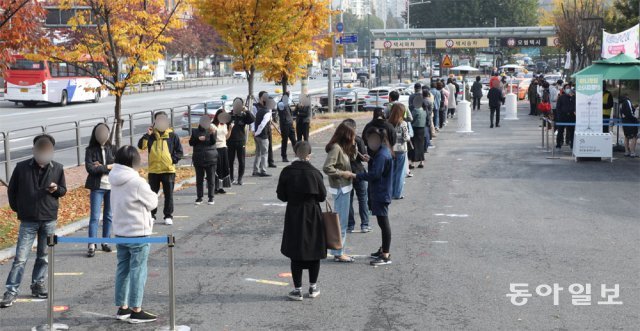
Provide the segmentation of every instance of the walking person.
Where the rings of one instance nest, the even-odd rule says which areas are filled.
[[[278,111],[278,115],[280,127],[281,138],[281,150],[282,162],[288,163],[289,161],[287,157],[287,146],[289,141],[291,141],[291,147],[295,146],[296,142],[296,134],[295,130],[293,126],[293,118],[291,110],[289,104],[289,92],[287,91],[283,93],[281,100],[277,104]]]
[[[323,166],[323,171],[329,178],[329,182],[330,186],[329,191],[333,196],[334,204],[334,210],[338,214],[341,228],[342,242],[342,249],[338,250],[331,250],[335,262],[354,262],[353,258],[345,254],[346,244],[346,232],[348,225],[348,220],[350,201],[350,193],[353,188],[352,184],[352,180],[355,176],[351,170],[351,160],[355,159],[357,153],[355,146],[355,131],[347,124],[341,123],[337,128],[324,150],[328,153]]]
[[[453,118],[454,116],[457,103],[456,96],[457,98],[457,89],[455,83],[454,83],[452,78],[449,78],[447,82],[447,86],[446,86],[448,93],[449,91],[448,102],[448,110],[447,117],[449,118]]]
[[[287,295],[290,300],[303,301],[302,284],[303,269],[308,269],[309,277],[308,298],[317,298],[320,293],[317,284],[320,268],[320,260],[327,258],[326,238],[322,212],[319,203],[325,201],[327,192],[324,185],[322,173],[310,163],[312,149],[310,144],[305,141],[298,143],[293,147],[297,160],[283,169],[280,175],[277,188],[277,196],[282,202],[287,202],[281,248],[281,253],[291,259],[291,272],[294,285],[294,290]]]
[[[361,233],[367,233],[371,231],[369,224],[367,181],[353,179],[353,189],[350,195],[350,200],[349,217],[347,229],[347,233],[352,233],[355,227],[354,196],[357,196],[359,214],[361,227]],[[362,163],[365,161],[363,156],[367,154],[367,149],[363,139],[358,135],[356,135],[355,139],[357,155],[355,159],[351,159],[351,171],[356,174],[365,172],[365,169]],[[357,127],[354,119],[346,119],[342,122],[351,127],[356,132]]]
[[[218,156],[216,170],[215,193],[218,194],[226,194],[225,188],[231,188],[231,179],[226,141],[230,138],[232,128],[230,127],[231,117],[224,109],[219,109],[216,113],[213,122],[215,127],[216,139],[215,146]]]
[[[489,101],[490,115],[490,128],[494,128],[494,115],[495,117],[495,126],[500,127],[499,122],[500,124],[500,112],[502,104],[506,101],[501,89],[495,86],[492,86],[489,91],[487,96]]]
[[[174,208],[173,197],[173,193],[175,182],[176,168],[175,166],[183,156],[183,151],[180,140],[171,127],[168,116],[164,111],[154,112],[154,123],[140,139],[138,142],[139,149],[148,151],[148,179],[150,187],[154,192],[158,193],[162,184],[164,199],[163,213],[165,225],[172,225]],[[157,208],[152,210],[152,217],[155,219]]]
[[[310,124],[312,116],[312,111],[309,96],[303,95],[300,100],[301,102],[296,109],[296,129],[297,141],[309,141],[309,136]]]
[[[271,119],[272,114],[270,109],[267,108],[267,104],[269,100],[268,92],[262,91],[259,94],[259,101],[253,105],[256,109],[256,119],[253,125],[254,137],[256,149],[255,152],[255,157],[253,169],[253,176],[264,177],[270,177],[271,175],[266,172],[269,141],[268,131],[270,131]]]
[[[216,142],[217,132],[216,128],[212,123],[209,115],[204,115],[200,117],[198,128],[193,129],[189,141],[189,145],[193,147],[192,160],[196,175],[196,196],[195,204],[199,205],[203,203],[205,174],[206,175],[208,199],[208,205],[214,205],[214,191],[216,176],[216,170],[218,158],[218,152],[216,148]]]
[[[156,208],[158,203],[157,195],[137,171],[141,163],[140,155],[133,146],[123,146],[115,154],[115,164],[109,175],[109,180],[112,186],[113,230],[116,237],[121,238],[138,238],[147,237],[152,234],[154,220],[151,216],[150,211]],[[117,254],[117,262],[115,282],[115,304],[118,308],[116,318],[120,320],[127,320],[133,324],[156,321],[157,316],[149,312],[142,310],[142,305],[145,284],[147,279],[147,263],[150,247],[149,243],[116,244]]]
[[[406,167],[408,146],[407,142],[410,142],[409,132],[407,122],[404,121],[405,108],[403,104],[395,104],[393,108],[388,122],[394,126],[396,137],[396,143],[392,146],[393,156],[393,166],[391,174],[392,178],[392,199],[404,199],[403,191],[406,172]]]
[[[372,153],[368,161],[368,172],[356,175],[357,179],[365,180],[369,182],[369,192],[371,211],[373,215],[377,218],[378,224],[381,230],[382,244],[379,250],[370,256],[374,259],[369,263],[374,266],[388,265],[392,263],[390,254],[391,232],[388,209],[391,202],[392,186],[392,175],[393,161],[389,145],[384,132],[375,128],[371,128],[367,133],[368,148]]]
[[[565,141],[573,150],[573,142],[576,116],[575,111],[576,106],[574,94],[570,84],[565,84],[563,88],[563,94],[558,98],[557,107],[557,112],[556,127],[557,131],[556,144],[556,149],[560,150]],[[569,123],[568,125],[557,123]]]
[[[62,164],[53,161],[55,140],[52,136],[45,134],[40,134],[33,139],[33,157],[16,164],[10,179],[7,192],[10,208],[17,213],[17,217],[20,222],[14,260],[5,285],[6,290],[0,303],[0,308],[11,307],[17,298],[25,267],[34,242],[37,238],[37,252],[32,274],[31,289],[31,297],[43,299],[48,297],[48,292],[45,285],[45,278],[48,269],[47,236],[55,234],[59,205],[59,199],[65,195],[67,191],[65,177]]]
[[[106,123],[99,123],[93,128],[89,143],[85,151],[85,168],[88,174],[84,187],[90,190],[90,218],[88,232],[88,236],[92,238],[97,237],[100,217],[102,213],[102,238],[110,238],[112,225],[112,215],[110,199],[111,193],[111,187],[108,179],[108,175],[113,166],[115,153],[115,149],[109,140],[110,131]],[[89,244],[88,248],[87,257],[95,257],[96,244]],[[107,252],[113,251],[108,244],[101,244],[102,251]]]
[[[636,110],[633,106],[629,98],[628,94],[624,94],[620,99],[620,109],[623,127],[623,132],[625,137],[624,142],[625,148],[625,152],[624,156],[634,158],[638,157],[635,152],[637,143],[638,135],[638,127],[639,121],[635,113]]]
[[[241,98],[235,98],[233,102],[231,134],[227,140],[227,144],[229,160],[229,166],[230,178],[233,183],[237,185],[243,185],[243,178],[245,170],[246,145],[247,139],[247,126],[251,126],[255,121],[255,116],[243,105],[244,103]],[[234,177],[234,163],[237,158],[238,166],[237,177]]]
[[[414,132],[414,136],[411,140],[413,148],[409,152],[409,157],[411,161],[410,169],[414,169],[418,163],[417,168],[424,168],[425,134],[426,126],[426,113],[423,107],[424,101],[421,94],[413,99],[414,109],[412,113],[413,121],[411,124]]]
[[[471,88],[471,90],[473,101],[472,106],[473,106],[472,110],[480,110],[480,102],[483,95],[482,94],[482,88],[481,77],[477,76]]]

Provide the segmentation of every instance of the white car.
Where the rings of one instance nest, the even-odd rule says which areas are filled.
[[[376,87],[371,89],[365,97],[365,103],[364,107],[367,108],[385,107],[389,102],[389,93],[393,91],[398,91],[399,95],[399,99],[398,101],[402,103],[407,107],[409,106],[408,103],[409,97],[411,93],[405,88],[401,88],[386,86],[382,86],[380,87]]]
[[[200,117],[204,115],[205,111],[205,105],[206,103],[207,115],[212,118],[213,118],[216,112],[223,107],[226,112],[231,112],[233,105],[233,100],[228,100],[217,99],[215,100],[210,100],[197,104],[191,105],[191,128],[197,128],[199,124]],[[190,130],[189,123],[189,116],[188,112],[184,112],[181,122],[181,126],[182,130],[188,131]]]
[[[238,71],[237,71],[233,73],[233,78],[238,79],[246,79],[247,77],[247,76],[246,72]]]
[[[182,72],[174,71],[170,71],[165,74],[165,79],[168,81],[181,81],[185,79],[184,75]]]

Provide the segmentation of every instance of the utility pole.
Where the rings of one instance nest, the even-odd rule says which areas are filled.
[[[372,43],[371,37],[370,26],[370,22],[371,8],[370,6],[367,16],[368,39],[368,46],[367,44],[368,50],[368,74],[367,87],[370,88],[372,87],[371,81],[372,77],[372,62],[371,64],[373,48],[372,48],[371,42]]]
[[[495,36],[494,38],[493,56],[493,67],[497,67],[496,62],[496,54],[497,40]],[[497,28],[497,19],[498,18],[494,17],[494,28]],[[496,34],[496,31],[494,31],[494,34]]]
[[[333,100],[333,55],[335,40],[332,34],[332,16],[330,13],[329,18],[329,37],[331,38],[330,45],[330,52],[331,54],[329,58],[329,66],[327,71],[328,73],[328,113],[334,113],[334,103],[330,101]],[[330,3],[329,8],[331,13],[332,8]]]
[[[341,48],[342,52],[340,54],[340,84],[339,84],[341,88],[343,87],[343,83],[344,63],[344,57],[345,45],[341,43]],[[342,25],[343,23],[343,14],[344,12],[343,1],[341,0],[340,5],[340,21]],[[331,104],[332,102],[333,104],[334,100],[332,97],[330,100]]]

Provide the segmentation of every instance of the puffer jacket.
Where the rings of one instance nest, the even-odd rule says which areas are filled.
[[[138,148],[149,152],[148,158],[149,168],[148,172],[153,174],[172,173],[176,172],[175,166],[183,156],[183,150],[178,136],[170,128],[161,133],[155,129],[151,135],[147,134],[142,136],[138,143]]]
[[[192,161],[194,166],[199,167],[206,167],[214,165],[217,163],[218,153],[215,146],[216,142],[216,134],[209,133],[207,130],[199,126],[198,128],[192,130],[192,133],[188,144],[193,147]],[[205,140],[201,141],[198,137],[205,136]]]
[[[111,205],[113,213],[112,225],[114,234],[120,237],[132,237],[151,236],[153,228],[153,220],[151,216],[151,211],[157,207],[158,201],[158,195],[152,191],[148,183],[132,168],[115,163],[109,175],[109,181],[111,185]]]

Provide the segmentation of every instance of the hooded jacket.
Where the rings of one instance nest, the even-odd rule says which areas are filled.
[[[178,136],[170,128],[161,133],[155,129],[151,135],[145,133],[138,143],[138,148],[149,152],[148,159],[149,168],[148,172],[153,174],[172,173],[176,172],[175,166],[183,156],[183,150]]]
[[[148,183],[132,168],[115,163],[109,175],[109,181],[111,185],[111,206],[113,213],[113,218],[112,223],[114,235],[122,237],[135,237],[148,236],[152,234],[153,222],[150,211],[156,208],[158,203],[158,195],[152,191]]]

